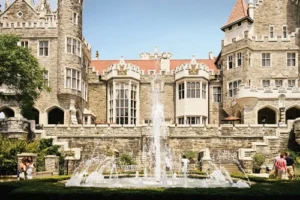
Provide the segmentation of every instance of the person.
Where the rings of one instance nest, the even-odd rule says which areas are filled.
[[[27,158],[25,157],[23,157],[20,164],[19,164],[18,168],[18,172],[19,176],[18,179],[21,180],[25,180],[26,178],[26,169],[27,171],[26,162]]]
[[[273,166],[273,170],[271,171],[274,171],[274,178],[276,179],[278,175],[278,169],[276,165],[277,160],[280,159],[280,154],[278,155],[274,158]]]
[[[266,122],[266,117],[263,117],[262,120],[262,124],[265,124]]]
[[[187,173],[189,160],[187,159],[185,155],[183,155],[182,158],[183,167],[182,172],[186,174]]]
[[[290,157],[289,152],[285,152],[285,158],[287,165],[287,172],[289,180],[293,180],[294,178],[294,161],[292,157]]]
[[[26,169],[27,179],[32,179],[33,177],[32,175],[33,173],[34,166],[33,162],[33,158],[32,157],[28,157],[26,163],[27,171]]]
[[[287,169],[286,162],[286,160],[284,158],[284,154],[280,154],[280,159],[277,160],[275,164],[276,168],[277,166],[278,171],[278,175],[279,179],[283,179]]]

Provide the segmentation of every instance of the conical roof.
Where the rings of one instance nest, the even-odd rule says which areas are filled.
[[[234,6],[229,18],[228,17],[227,23],[223,26],[225,27],[234,23],[244,18],[248,18],[248,6],[245,1],[246,0],[237,0]]]

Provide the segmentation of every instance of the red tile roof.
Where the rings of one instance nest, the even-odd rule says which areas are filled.
[[[227,22],[225,26],[226,26],[235,22],[243,18],[248,17],[248,7],[245,1],[246,0],[237,0],[235,5]]]
[[[155,60],[125,60],[125,63],[130,63],[135,65],[141,69],[139,70],[144,70],[146,74],[148,71],[149,70],[155,70],[159,67]],[[110,66],[114,64],[118,64],[119,62],[119,60],[92,60],[91,65],[92,67],[96,67],[95,68],[100,74]],[[210,70],[217,71],[217,68],[215,64],[215,60],[211,59],[197,59],[198,64],[199,63],[203,63],[203,64],[208,66]],[[179,60],[170,60],[170,70],[175,70],[177,66],[179,66],[182,64],[186,64],[191,62],[191,59],[183,59]]]

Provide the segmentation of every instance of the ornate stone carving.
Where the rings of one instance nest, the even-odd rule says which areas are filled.
[[[196,65],[192,65],[191,69],[189,71],[189,75],[198,75],[199,71],[200,70],[196,68]]]
[[[125,66],[120,66],[119,70],[118,71],[118,75],[127,75],[127,69],[126,71]]]

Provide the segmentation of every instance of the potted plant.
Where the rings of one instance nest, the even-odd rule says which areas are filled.
[[[265,161],[265,156],[259,153],[256,153],[253,157],[253,165],[254,173],[260,173],[261,166],[262,166]]]

